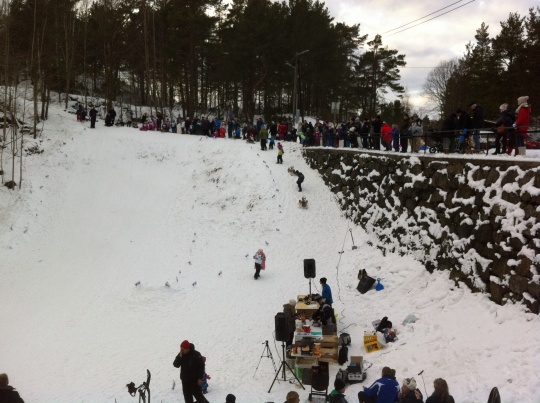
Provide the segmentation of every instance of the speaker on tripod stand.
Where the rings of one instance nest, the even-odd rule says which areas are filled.
[[[277,371],[268,393],[270,392],[275,382],[280,374],[281,373],[283,381],[287,381],[286,374],[286,369],[288,369],[296,379],[299,385],[305,390],[305,388],[302,383],[299,379],[286,361],[285,348],[285,343],[289,337],[289,329],[286,315],[282,312],[280,312],[275,315],[275,336],[276,340],[282,342],[282,359],[280,367]]]
[[[315,278],[316,276],[316,268],[315,259],[304,259],[304,277],[309,280],[309,295],[311,295],[312,294],[311,289],[311,279]]]

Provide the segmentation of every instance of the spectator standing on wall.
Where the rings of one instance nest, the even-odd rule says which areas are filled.
[[[382,122],[381,118],[378,114],[373,120],[372,126],[373,128],[373,136],[372,147],[373,149],[378,151],[380,150],[381,138],[381,134]]]
[[[517,118],[515,123],[516,129],[516,155],[526,155],[526,149],[524,141],[526,137],[528,137],[527,133],[529,126],[530,113],[531,109],[528,103],[529,96],[523,96],[518,98],[518,107],[516,111]]]
[[[480,141],[480,131],[484,126],[484,110],[482,106],[480,106],[473,102],[468,106],[473,112],[472,120],[473,122],[473,134],[474,150],[481,150]]]
[[[408,138],[410,137],[411,131],[411,127],[410,118],[408,114],[404,112],[402,123],[400,127],[400,134],[401,152],[405,154],[408,150]]]

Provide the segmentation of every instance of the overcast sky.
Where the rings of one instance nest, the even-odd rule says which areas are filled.
[[[396,0],[329,0],[324,3],[336,22],[343,22],[349,24],[360,24],[361,35],[368,34],[368,40],[381,33],[383,44],[406,55],[407,67],[402,70],[402,83],[409,91],[414,106],[421,107],[425,102],[420,96],[421,89],[427,75],[440,61],[462,56],[467,42],[474,41],[475,30],[484,22],[489,26],[490,37],[500,32],[500,21],[506,20],[510,12],[517,12],[522,16],[528,15],[528,8],[540,6],[540,0],[472,0],[439,0],[435,1],[419,0],[412,1]],[[411,22],[452,4],[456,4],[426,18],[392,32],[384,33],[400,26]],[[447,11],[463,6],[440,17],[393,35],[397,31],[413,26]]]
[[[488,25],[491,38],[500,31],[500,21],[506,20],[510,12],[517,12],[522,16],[528,15],[528,8],[540,6],[540,0],[413,0],[328,0],[324,2],[335,22],[342,22],[349,25],[360,24],[360,35],[369,34],[368,41],[378,34],[382,35],[383,45],[406,55],[407,68],[402,69],[402,83],[408,90],[412,104],[418,109],[427,103],[420,95],[422,86],[429,71],[441,61],[462,56],[469,41],[473,41],[476,30],[484,22]],[[425,23],[393,35],[397,30],[384,34],[388,31],[423,17],[447,6],[451,6],[440,12],[402,28],[408,28],[460,6],[462,7]]]

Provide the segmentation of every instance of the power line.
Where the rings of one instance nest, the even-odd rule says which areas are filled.
[[[429,19],[417,24],[399,31],[393,33],[387,36],[391,36],[402,32],[420,25],[449,13],[465,6],[477,0],[472,0],[464,4],[446,12]]]
[[[445,7],[435,11],[422,17],[410,22],[390,30],[383,33],[384,34],[394,31],[398,29],[406,26],[423,19],[439,12],[454,5],[463,1],[464,0],[459,0]]]

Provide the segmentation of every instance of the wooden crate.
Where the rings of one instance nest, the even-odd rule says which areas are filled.
[[[322,361],[332,363],[337,363],[338,359],[338,349],[336,348],[321,348],[321,352],[322,352],[321,356],[318,361]]]

